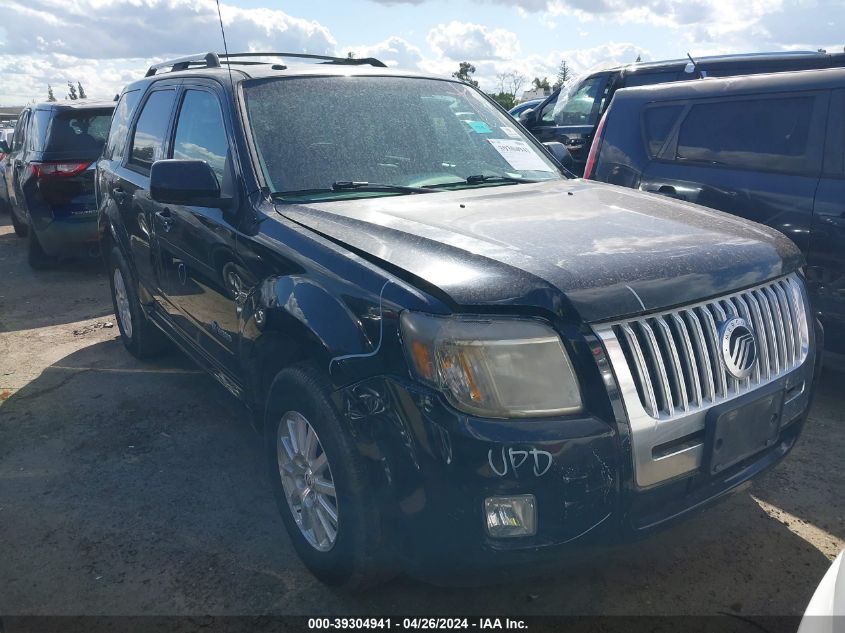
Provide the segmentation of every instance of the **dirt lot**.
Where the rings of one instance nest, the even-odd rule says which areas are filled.
[[[237,401],[177,353],[153,364],[138,363],[123,350],[112,315],[106,278],[96,264],[66,263],[57,271],[33,273],[25,262],[25,243],[14,236],[6,214],[0,217],[0,614],[380,614],[417,612],[427,614],[678,614],[799,615],[835,554],[845,546],[843,457],[845,453],[844,362],[827,367],[804,436],[787,460],[752,486],[704,514],[634,547],[616,548],[589,562],[544,577],[476,590],[442,589],[402,578],[366,595],[350,596],[327,589],[312,578],[297,559],[277,513],[259,461],[257,442]]]

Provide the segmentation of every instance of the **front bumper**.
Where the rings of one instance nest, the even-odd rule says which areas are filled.
[[[634,481],[629,431],[619,406],[605,409],[617,411],[617,419],[588,414],[578,418],[509,421],[474,418],[454,410],[435,393],[409,380],[385,377],[371,378],[336,392],[335,401],[356,440],[360,455],[367,461],[385,524],[408,571],[434,580],[459,569],[475,570],[554,563],[577,558],[601,545],[636,539],[715,501],[781,460],[791,450],[800,434],[808,410],[819,361],[811,350],[803,365],[781,379],[786,383],[802,379],[807,388],[785,405],[780,432],[774,444],[713,476],[700,469],[647,489],[638,488]],[[535,536],[495,540],[487,534],[483,509],[485,497],[531,494],[536,498],[537,532]]]

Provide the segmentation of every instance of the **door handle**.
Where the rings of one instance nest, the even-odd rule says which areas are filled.
[[[111,193],[113,198],[117,204],[121,205],[125,203],[127,199],[127,193],[122,189],[116,186]]]
[[[675,187],[667,185],[663,185],[657,189],[657,193],[669,196],[676,196],[677,194]]]
[[[169,232],[171,230],[173,222],[173,218],[169,209],[164,209],[155,213],[156,220],[160,223],[162,227],[165,232]]]

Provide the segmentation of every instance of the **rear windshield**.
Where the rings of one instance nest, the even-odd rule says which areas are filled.
[[[82,157],[98,157],[108,135],[113,109],[105,109],[75,111],[58,113],[53,119],[49,127],[49,133],[44,152],[69,155],[73,154]]]

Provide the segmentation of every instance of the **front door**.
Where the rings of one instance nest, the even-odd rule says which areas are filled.
[[[156,232],[161,258],[161,275],[163,291],[172,314],[192,335],[200,347],[218,367],[233,376],[237,375],[235,360],[238,326],[237,300],[240,292],[241,267],[235,249],[236,231],[221,208],[167,204],[158,212],[167,216],[157,219]],[[184,89],[176,122],[170,158],[186,160],[202,160],[208,163],[217,176],[223,196],[234,201],[238,199],[234,184],[229,136],[218,93],[210,87],[197,86]]]

